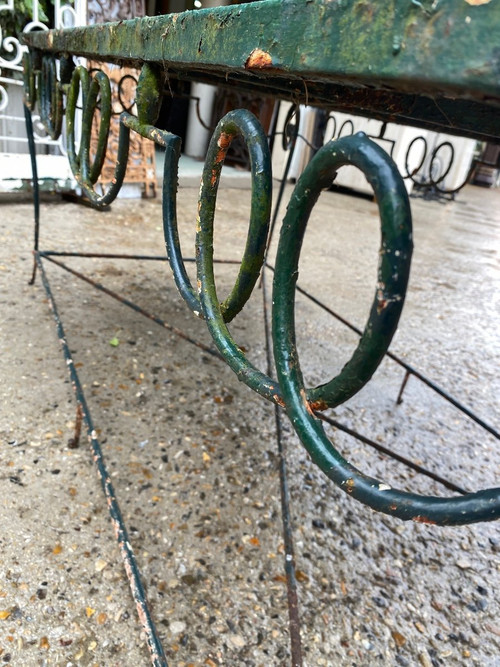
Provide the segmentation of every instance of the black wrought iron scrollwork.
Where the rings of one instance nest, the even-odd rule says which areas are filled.
[[[130,113],[131,108],[121,113],[118,154],[113,181],[104,195],[94,189],[104,162],[111,112],[110,82],[102,71],[90,73],[81,66],[74,68],[64,61],[58,81],[55,59],[44,56],[38,71],[31,56],[26,57],[25,104],[32,109],[38,96],[43,111],[42,118],[51,136],[60,132],[64,96],[66,100],[67,153],[75,178],[94,207],[103,208],[115,199],[124,180],[131,130],[165,148],[163,191],[163,223],[167,254],[178,289],[191,311],[205,320],[217,348],[239,379],[265,398],[284,407],[300,439],[316,464],[344,491],[373,508],[399,518],[448,525],[489,520],[500,516],[500,488],[449,498],[427,497],[392,489],[386,484],[364,475],[343,458],[328,439],[317,416],[317,411],[336,406],[354,396],[370,379],[386,353],[398,323],[406,294],[412,250],[411,212],[404,183],[389,155],[361,132],[329,141],[318,151],[297,182],[281,229],[273,290],[273,337],[277,379],[271,378],[252,364],[233,338],[227,325],[244,307],[262,270],[270,228],[271,198],[271,164],[268,141],[257,119],[247,110],[230,111],[217,125],[210,142],[203,172],[198,210],[196,241],[197,284],[195,289],[188,278],[180,245],[176,219],[177,169],[180,152],[180,138],[155,126],[164,83],[162,70],[144,64],[136,87],[137,117]],[[295,342],[294,299],[299,257],[308,219],[322,189],[330,186],[338,168],[351,164],[361,169],[374,189],[381,220],[381,241],[378,276],[374,299],[360,343],[339,375],[321,386],[305,388]],[[236,135],[242,137],[250,154],[252,182],[251,210],[246,245],[235,285],[226,300],[219,301],[213,270],[213,234],[214,214],[221,170],[229,146]],[[98,141],[94,154],[90,155],[90,130],[96,112],[99,117]],[[82,106],[82,129],[77,150],[75,117],[78,99]],[[285,130],[284,142],[291,149],[297,136],[298,121],[291,131]],[[438,188],[451,167],[433,180]],[[431,163],[435,162],[443,143],[432,154]],[[295,111],[291,111],[286,123],[290,126]],[[383,127],[378,139],[385,139]]]
[[[465,177],[459,184],[453,187],[445,187],[445,180],[453,166],[455,158],[455,149],[452,143],[446,140],[435,146],[430,154],[427,139],[421,135],[414,138],[408,146],[405,157],[405,170],[404,179],[409,178],[414,184],[418,190],[424,190],[424,196],[433,196],[447,198],[452,198],[469,183],[472,175],[478,163],[477,159],[473,159]],[[422,144],[422,151],[420,160],[417,166],[409,168],[410,156],[418,142]],[[444,149],[448,151],[447,161],[439,155]],[[427,161],[427,169],[424,168]]]

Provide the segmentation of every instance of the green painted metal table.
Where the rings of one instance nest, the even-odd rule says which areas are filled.
[[[446,498],[421,496],[396,489],[357,470],[339,454],[324,432],[320,412],[348,400],[368,382],[389,348],[404,302],[412,251],[411,212],[402,179],[389,156],[362,133],[328,143],[319,150],[299,180],[281,228],[273,288],[272,332],[276,377],[251,365],[226,326],[242,309],[258,281],[268,248],[271,208],[271,173],[268,140],[255,117],[245,110],[232,111],[220,121],[209,144],[201,185],[196,238],[197,286],[190,283],[180,250],[176,218],[177,165],[180,153],[180,138],[155,126],[162,98],[173,79],[204,82],[267,94],[290,101],[365,115],[387,122],[402,123],[492,142],[500,141],[500,4],[494,0],[402,0],[378,3],[367,0],[272,0],[65,30],[31,33],[24,38],[30,50],[25,57],[25,100],[28,126],[36,103],[47,131],[54,139],[61,134],[64,116],[68,156],[75,179],[94,207],[105,208],[117,196],[124,179],[131,131],[136,132],[165,148],[163,220],[168,256],[180,294],[194,314],[204,319],[220,355],[235,372],[239,380],[286,411],[305,448],[324,473],[353,498],[394,517],[448,526],[495,519],[500,515],[500,488]],[[295,341],[294,304],[299,255],[309,216],[321,190],[331,184],[337,170],[348,163],[359,167],[372,185],[380,211],[381,241],[378,277],[372,307],[358,346],[338,376],[318,387],[305,388]],[[249,150],[252,180],[252,199],[246,247],[234,288],[223,301],[217,295],[213,267],[213,222],[220,172],[229,146],[236,135],[242,137]],[[108,77],[100,71],[90,73],[74,61],[77,56],[140,68],[136,99],[137,116],[125,111],[120,116],[119,150],[113,182],[105,193],[95,188],[104,160],[111,114],[111,95]],[[148,634],[153,664],[166,664],[148,609],[137,568],[57,311],[52,304],[82,411],[140,613]],[[98,107],[100,116],[97,148],[90,154],[90,128]],[[50,295],[41,260],[48,256],[38,248],[38,231],[35,240],[35,257]],[[76,108],[82,103],[82,132],[77,142],[75,126]],[[293,557],[290,553],[288,576],[293,580]],[[292,651],[294,664],[300,664],[300,650]]]

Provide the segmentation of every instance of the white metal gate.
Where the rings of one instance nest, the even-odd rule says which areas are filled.
[[[21,15],[27,11],[26,4],[13,0],[0,0],[0,188],[0,192],[19,190],[31,177],[31,168],[29,160],[26,134],[24,124],[22,66],[22,57],[26,49],[20,42],[17,34],[9,34],[5,29],[5,25],[14,21],[1,20]],[[71,0],[63,3],[59,0],[53,0],[53,25],[49,23],[38,0],[32,0],[31,16],[26,16],[26,22],[21,31],[46,30],[50,27],[68,27],[86,24],[87,4],[86,0]],[[33,115],[33,120],[37,147],[39,175],[40,179],[52,179],[56,181],[65,181],[71,178],[64,156],[65,152],[62,140],[54,141],[43,132],[38,116]]]

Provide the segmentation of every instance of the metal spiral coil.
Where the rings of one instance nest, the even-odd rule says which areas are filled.
[[[242,309],[252,293],[264,264],[271,209],[271,161],[267,138],[257,119],[247,110],[232,111],[219,122],[210,142],[203,172],[198,210],[196,239],[197,289],[193,288],[185,269],[177,227],[176,208],[178,164],[181,138],[155,127],[164,83],[164,73],[155,66],[144,64],[137,86],[137,117],[127,111],[121,112],[118,154],[113,182],[104,194],[98,194],[94,187],[100,175],[106,151],[111,111],[110,79],[102,72],[88,73],[85,68],[61,61],[59,82],[53,57],[43,56],[40,67],[36,67],[36,55],[25,58],[25,105],[32,110],[38,95],[43,123],[53,138],[60,133],[63,113],[63,95],[66,99],[66,129],[69,161],[76,180],[94,207],[101,208],[110,204],[117,196],[125,176],[131,130],[165,148],[165,164],[163,186],[163,225],[168,257],[178,289],[191,311],[205,320],[216,347],[240,380],[265,398],[284,407],[297,434],[314,462],[345,492],[374,509],[399,518],[443,525],[457,525],[494,519],[500,517],[500,489],[490,489],[453,498],[424,496],[393,489],[387,484],[363,474],[343,458],[328,439],[316,411],[339,405],[355,395],[370,379],[386,353],[398,323],[407,290],[412,250],[411,212],[404,182],[390,156],[362,133],[330,141],[318,151],[297,182],[280,233],[273,289],[273,336],[277,381],[250,363],[226,326]],[[354,165],[362,171],[374,189],[381,219],[381,242],[377,282],[374,299],[362,337],[350,360],[336,377],[319,387],[305,388],[295,341],[294,304],[299,257],[308,219],[322,189],[330,186],[337,170],[344,165]],[[213,222],[220,174],[229,144],[239,134],[249,148],[252,182],[251,212],[245,250],[234,287],[225,301],[218,298],[213,269]],[[75,116],[78,98],[82,100],[82,129],[78,152],[75,147]],[[99,107],[98,143],[92,161],[90,154],[91,125]],[[444,176],[433,183],[438,187]]]
[[[405,157],[405,169],[406,173],[404,178],[409,178],[418,188],[422,188],[434,191],[440,195],[447,197],[452,197],[466,186],[469,182],[478,162],[476,159],[473,159],[465,177],[460,184],[452,188],[448,188],[444,187],[444,182],[452,168],[455,158],[455,149],[453,145],[450,141],[444,141],[438,144],[431,152],[427,170],[427,175],[416,177],[425,164],[428,153],[428,144],[426,138],[421,135],[414,138],[408,146]],[[410,154],[417,142],[422,142],[423,146],[422,155],[418,166],[410,170],[409,163]],[[443,148],[447,148],[449,152],[448,162],[445,168],[438,170],[437,176],[435,176],[435,166],[439,161],[439,153]]]

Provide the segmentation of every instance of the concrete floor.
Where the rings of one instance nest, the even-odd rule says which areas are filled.
[[[274,409],[238,383],[231,371],[202,351],[53,266],[46,267],[92,413],[170,665],[284,666],[290,664],[287,607]],[[75,402],[41,283],[30,286],[32,217],[29,204],[0,205],[1,358],[0,469],[1,473],[0,665],[149,665],[149,659],[85,437],[77,450],[67,446],[74,429]],[[311,463],[288,424],[284,421],[297,566],[304,664],[309,666],[436,665],[500,665],[499,585],[500,539],[497,523],[445,529],[396,521],[368,510],[331,485]],[[415,250],[410,289],[400,326],[391,348],[500,430],[498,359],[500,355],[500,192],[468,187],[456,201],[444,204],[413,199]],[[404,372],[385,360],[370,383],[353,400],[335,410],[335,418],[470,490],[499,484],[500,462],[499,442],[412,378],[400,407],[394,403]],[[379,230],[374,202],[326,192],[315,207],[303,250],[299,283],[362,328],[375,287]],[[160,201],[117,201],[108,214],[57,201],[43,204],[42,247],[163,254]],[[70,263],[210,346],[205,326],[186,311],[165,264],[101,259],[71,259]],[[342,367],[356,343],[355,337],[301,297],[297,299],[298,344],[307,384],[322,382]],[[332,441],[357,466],[401,488],[448,496],[448,490],[333,429]],[[244,244],[249,192],[221,188],[217,211],[216,256],[238,257]],[[262,292],[258,290],[230,330],[255,364],[265,369]],[[180,187],[179,218],[185,255],[191,255],[198,188]],[[221,296],[231,287],[235,266],[217,267]]]

